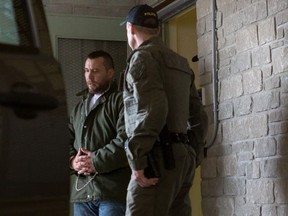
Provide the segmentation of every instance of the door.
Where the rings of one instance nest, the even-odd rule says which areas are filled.
[[[0,215],[62,215],[69,215],[69,170],[68,161],[69,157],[67,123],[67,110],[64,86],[59,64],[53,57],[45,15],[43,8],[42,1],[34,0],[1,0],[0,5],[0,105],[0,168],[1,172],[0,185],[1,189],[0,196]]]

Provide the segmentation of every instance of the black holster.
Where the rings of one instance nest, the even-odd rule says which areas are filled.
[[[168,130],[167,125],[165,125],[159,136],[160,138],[160,144],[162,151],[164,163],[165,168],[169,170],[174,169],[175,167],[175,160],[174,155],[173,148],[169,131]]]
[[[154,145],[154,148],[148,153],[147,157],[148,165],[144,170],[144,175],[148,178],[159,178],[161,175],[159,168],[159,162],[158,160],[159,158],[157,154],[157,150],[156,146],[160,146],[162,152],[164,165],[165,169],[166,169],[170,170],[175,168],[175,162],[173,150],[173,146],[171,141],[171,137],[169,132],[167,128],[167,126],[165,126],[159,135],[160,141],[156,141]]]
[[[156,149],[157,150],[155,147],[148,153],[147,158],[148,162],[148,166],[144,169],[144,175],[148,178],[159,178],[160,176],[159,164],[158,159],[159,158],[156,153]]]

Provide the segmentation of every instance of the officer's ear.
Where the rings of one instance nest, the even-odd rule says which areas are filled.
[[[132,23],[128,22],[126,24],[126,29],[129,34],[134,35],[135,33],[135,27]]]

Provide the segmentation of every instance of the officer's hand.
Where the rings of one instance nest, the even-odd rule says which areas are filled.
[[[132,173],[132,179],[136,179],[135,180],[140,186],[146,188],[144,187],[149,187],[157,184],[159,179],[160,178],[149,178],[149,179],[145,177],[144,172],[144,170],[136,170],[138,171],[133,170]]]

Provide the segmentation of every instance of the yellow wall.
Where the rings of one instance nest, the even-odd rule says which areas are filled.
[[[197,45],[196,22],[196,9],[192,8],[178,15],[167,22],[164,26],[164,36],[166,44],[172,49],[183,56],[187,58],[191,67],[195,74],[195,82],[197,87],[199,87],[199,82],[198,67],[197,62],[195,63],[190,60],[197,54]],[[201,173],[200,166],[196,171],[195,177],[192,189],[191,188],[190,194],[192,205],[192,212],[193,216],[202,216],[201,201],[201,178],[200,171]]]
[[[169,20],[164,26],[164,37],[167,45],[172,49],[188,59],[190,66],[195,73],[196,78],[195,82],[197,87],[199,87],[199,83],[198,68],[197,62],[195,63],[190,60],[198,53],[197,47],[197,43],[196,22],[196,8],[192,8],[186,11],[181,14]]]

